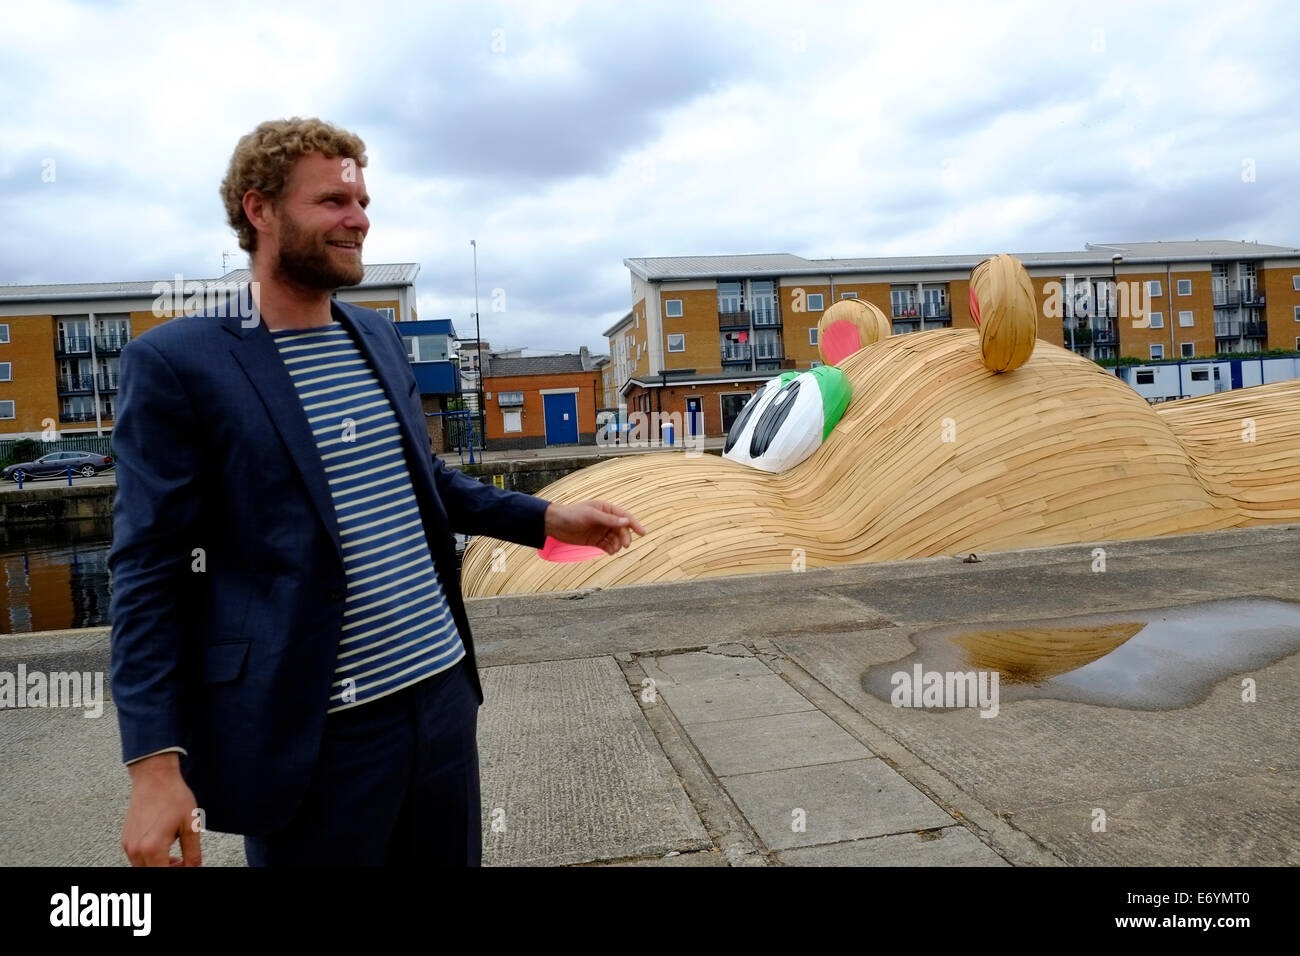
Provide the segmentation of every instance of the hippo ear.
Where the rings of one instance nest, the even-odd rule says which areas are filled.
[[[862,348],[888,337],[892,331],[892,325],[881,310],[870,303],[855,298],[841,300],[825,310],[818,324],[818,350],[826,365],[836,365],[843,359]]]

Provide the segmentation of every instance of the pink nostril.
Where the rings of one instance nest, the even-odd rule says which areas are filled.
[[[825,328],[821,344],[822,351],[830,364],[835,365],[841,360],[862,348],[861,340],[857,327],[849,320],[837,320]]]

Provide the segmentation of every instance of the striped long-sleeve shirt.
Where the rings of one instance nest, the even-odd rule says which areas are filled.
[[[345,565],[346,591],[341,641],[328,712],[341,710],[385,696],[455,665],[466,655],[426,541],[415,493],[402,448],[399,421],[376,376],[345,326],[336,321],[317,329],[271,331],[300,398],[321,457],[335,509]]]

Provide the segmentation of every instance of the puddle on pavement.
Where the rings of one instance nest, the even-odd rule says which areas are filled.
[[[1026,699],[1047,698],[1129,709],[1164,710],[1185,707],[1203,700],[1215,684],[1233,675],[1245,676],[1300,650],[1300,605],[1265,599],[1233,599],[1177,608],[1082,616],[1049,622],[1009,623],[975,631],[965,627],[946,627],[920,632],[912,638],[916,650],[908,657],[869,669],[861,680],[864,690],[889,703],[897,685],[893,675],[902,672],[913,676],[918,663],[924,672],[997,672],[1000,706]]]

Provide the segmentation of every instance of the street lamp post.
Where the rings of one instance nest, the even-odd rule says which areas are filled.
[[[1117,301],[1117,265],[1123,261],[1123,256],[1115,253],[1112,257],[1112,284],[1110,292],[1108,313],[1111,313],[1110,318],[1111,329],[1113,333],[1116,360],[1118,361],[1120,345],[1118,340],[1119,318],[1115,305]]]
[[[476,384],[479,424],[481,446],[485,451],[485,419],[484,394],[482,381],[483,375],[483,352],[479,313],[479,302],[477,272],[477,253],[476,240],[472,239],[474,285],[475,305],[476,351]]]

